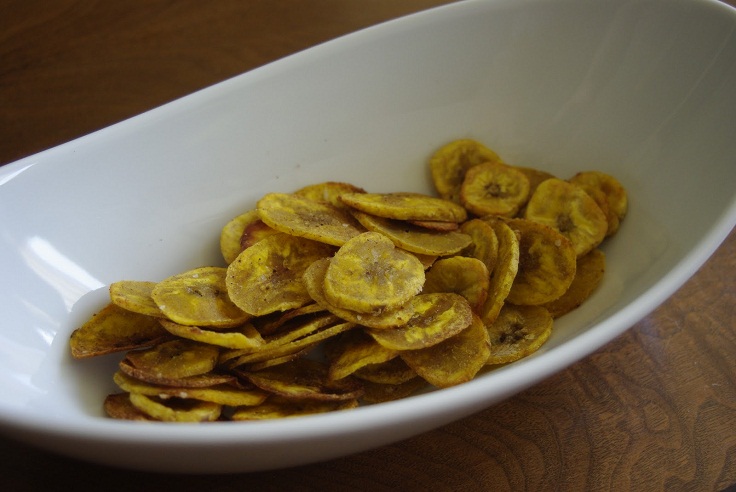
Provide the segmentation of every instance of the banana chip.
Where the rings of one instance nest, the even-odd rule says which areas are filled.
[[[365,382],[369,382],[384,385],[398,385],[414,379],[418,376],[416,372],[406,364],[402,358],[397,357],[382,363],[377,363],[364,366],[355,371],[354,376]]]
[[[258,219],[247,225],[244,229],[240,238],[240,251],[244,250],[253,245],[262,239],[271,235],[279,233],[280,232],[265,224],[262,220]]]
[[[487,298],[481,310],[481,318],[485,324],[492,324],[498,315],[512,287],[515,278],[518,272],[520,255],[519,239],[515,233],[504,221],[494,220],[490,222],[498,241],[498,251],[497,262],[492,271]]]
[[[583,302],[589,298],[592,293],[599,285],[603,277],[605,270],[605,255],[599,248],[594,250],[577,259],[575,276],[570,286],[562,296],[550,302],[543,305],[549,311],[553,318],[557,318],[579,307]]]
[[[232,262],[242,250],[241,243],[241,238],[246,227],[250,224],[260,219],[256,210],[251,210],[235,217],[225,224],[220,233],[220,250],[224,260],[228,264]]]
[[[208,373],[214,369],[218,360],[219,348],[183,339],[176,339],[161,343],[153,347],[128,352],[126,357],[128,362],[137,369],[154,373],[160,378],[177,379]]]
[[[151,294],[157,282],[141,281],[119,281],[111,284],[109,290],[111,302],[127,310],[148,316],[161,317],[165,317],[154,301]]]
[[[605,214],[607,219],[608,225],[606,236],[611,236],[617,232],[621,222],[624,218],[628,210],[628,198],[626,190],[618,180],[612,176],[599,171],[586,171],[575,174],[569,181],[585,190],[596,202]]]
[[[363,231],[349,213],[327,203],[315,201],[295,194],[269,193],[259,200],[257,204],[257,210],[262,221],[272,228],[287,234],[304,238],[336,246],[340,246]]]
[[[539,185],[527,204],[525,214],[525,218],[544,224],[560,232],[571,241],[575,249],[577,256],[581,256],[598,246],[604,238],[608,230],[608,219],[593,198],[581,188],[569,182],[555,178],[544,181]]]
[[[489,162],[472,167],[467,171],[460,190],[460,200],[464,207],[477,216],[491,215],[509,217],[514,217],[528,199],[530,187],[529,180],[525,174],[510,166],[496,162]]]
[[[347,210],[349,207],[339,198],[346,193],[365,193],[364,189],[348,183],[327,181],[327,182],[320,183],[306,186],[294,192],[295,195],[307,198],[314,201],[327,203],[338,208]]]
[[[140,421],[154,421],[154,419],[138,409],[130,402],[129,394],[125,392],[107,395],[103,403],[103,407],[106,414],[113,419]]]
[[[426,274],[426,279],[422,293],[447,292],[456,293],[463,296],[468,302],[473,312],[479,313],[487,297],[490,285],[490,275],[485,263],[478,259],[469,257],[457,256],[438,260]]]
[[[419,377],[415,377],[407,381],[396,384],[385,384],[366,381],[363,383],[364,393],[362,401],[372,404],[392,401],[408,397],[426,387],[427,384],[425,380]]]
[[[241,253],[227,268],[226,283],[227,292],[233,303],[245,312],[255,316],[259,316],[300,307],[312,301],[302,279],[304,271],[315,260],[331,256],[335,249],[327,244],[281,233],[266,237]]]
[[[440,197],[460,203],[460,191],[467,169],[486,162],[501,162],[500,157],[493,151],[477,141],[469,139],[462,139],[448,143],[435,152],[430,159],[429,164],[433,183]]]
[[[401,352],[400,357],[422,378],[431,384],[439,388],[444,388],[460,384],[471,380],[486,364],[490,353],[489,344],[489,334],[480,318],[473,314],[471,324],[459,333],[437,344],[424,349]]]
[[[421,221],[443,221],[459,223],[467,219],[467,211],[457,203],[444,199],[422,194],[400,192],[402,193],[349,193],[341,195],[340,199],[352,208],[376,216],[391,219]]]
[[[70,338],[70,347],[72,356],[76,359],[88,358],[148,346],[168,338],[168,333],[160,324],[158,318],[148,316],[126,310],[114,304],[110,303],[81,326],[73,331]]]
[[[352,330],[341,336],[336,342],[331,345],[331,352],[329,370],[329,378],[335,380],[349,376],[367,365],[383,363],[397,357],[399,353],[397,350],[388,349],[379,344],[370,336],[361,330]]]
[[[252,407],[241,407],[236,409],[233,413],[231,419],[236,421],[259,420],[294,417],[352,409],[358,406],[357,400],[305,400],[307,399],[298,400],[283,398],[274,396],[269,398],[266,402],[260,405]]]
[[[241,325],[249,319],[250,315],[244,312],[231,301],[225,283],[227,269],[220,267],[203,267],[172,276],[158,283],[151,292],[151,296],[163,314],[172,321],[183,325],[204,326],[215,328],[229,328]]]
[[[164,401],[154,397],[150,397],[136,393],[130,393],[129,398],[132,405],[140,411],[155,420],[170,422],[201,422],[216,421],[220,416],[222,409],[221,405],[214,403],[188,399],[169,399]]]
[[[233,330],[225,332],[221,331],[205,330],[195,326],[182,325],[166,320],[160,320],[162,326],[170,333],[179,337],[199,342],[222,347],[236,349],[254,348],[261,346],[264,342],[259,332],[251,324],[246,324],[236,330]]]
[[[465,256],[476,258],[482,261],[490,274],[493,270],[498,260],[499,248],[498,240],[492,226],[486,221],[479,219],[472,219],[462,224],[459,231],[471,237],[471,244],[460,253]]]
[[[490,341],[491,348],[487,363],[492,365],[513,362],[534,352],[548,339],[552,332],[553,320],[549,312],[541,306],[517,306],[510,304],[505,304],[494,323],[486,326]]]
[[[209,387],[224,384],[231,384],[235,382],[235,376],[228,374],[223,374],[211,372],[184,377],[168,377],[160,373],[155,366],[145,365],[141,367],[136,367],[125,358],[119,364],[119,371],[137,380],[157,385],[190,388],[198,388]]]
[[[519,235],[519,249],[520,253],[518,271],[507,297],[507,301],[519,305],[540,305],[555,300],[564,294],[570,286],[575,276],[576,266],[576,252],[570,241],[560,233],[553,229],[542,224],[524,219],[510,219],[507,224]]]

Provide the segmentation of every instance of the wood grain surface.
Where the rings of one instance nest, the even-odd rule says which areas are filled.
[[[736,482],[736,280],[736,235],[734,231],[702,269],[675,295],[620,337],[568,369],[506,401],[470,417],[403,442],[329,462],[265,473],[209,476],[162,475],[114,469],[60,457],[0,437],[0,490],[11,492],[84,489],[103,491],[390,490],[633,490],[722,491]],[[438,0],[79,0],[0,0],[0,164],[7,163],[101,128],[302,49],[388,19],[449,2]]]

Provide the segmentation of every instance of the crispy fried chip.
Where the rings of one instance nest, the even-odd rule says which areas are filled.
[[[170,333],[179,337],[195,341],[227,348],[238,349],[253,348],[258,347],[264,343],[260,333],[250,324],[246,324],[236,329],[225,332],[221,331],[206,330],[199,327],[183,325],[166,320],[160,320],[162,326]]]
[[[530,186],[529,197],[534,192],[540,183],[548,179],[556,177],[554,175],[546,171],[530,167],[520,166],[514,166],[514,168],[526,175],[529,181]]]
[[[626,190],[618,180],[612,176],[599,171],[585,171],[575,174],[569,181],[585,190],[596,202],[606,215],[608,226],[606,236],[611,236],[617,232],[621,222],[624,218],[628,210],[628,198]]]
[[[113,303],[129,311],[132,311],[140,314],[157,317],[164,317],[164,315],[151,297],[151,293],[157,282],[143,281],[119,281],[111,284],[109,288],[110,298]]]
[[[202,267],[172,276],[158,283],[153,289],[151,293],[152,298],[166,317],[175,322],[183,325],[204,326],[215,328],[228,328],[242,325],[251,317],[232,302],[228,294],[225,282],[227,270],[221,267]]]
[[[479,259],[485,264],[490,274],[493,270],[498,258],[498,251],[499,249],[498,240],[492,226],[486,221],[479,219],[471,219],[461,225],[460,231],[470,236],[472,241],[470,245],[462,251],[462,255]]]
[[[252,321],[262,335],[266,336],[277,332],[294,320],[304,316],[310,316],[319,313],[323,313],[327,311],[315,302],[310,303],[296,308],[281,312],[277,312],[270,315],[258,318],[254,318]]]
[[[575,249],[577,256],[582,256],[600,244],[606,235],[608,228],[608,219],[592,197],[581,188],[569,182],[555,178],[544,181],[539,185],[527,204],[525,212],[525,218],[544,224],[560,232],[571,241]]]
[[[331,304],[325,297],[323,288],[325,275],[330,262],[329,257],[314,262],[308,267],[304,275],[304,280],[310,295],[318,304],[342,319],[365,326],[378,329],[385,328],[393,328],[405,324],[413,314],[413,309],[409,303],[392,310],[385,310],[379,313],[361,313],[346,309],[340,308]]]
[[[460,189],[467,170],[474,166],[486,162],[501,162],[500,158],[496,153],[479,142],[469,139],[462,139],[448,143],[435,152],[430,159],[429,165],[434,186],[440,197],[460,203]]]
[[[363,393],[362,387],[358,380],[348,377],[337,380],[330,380],[327,366],[313,359],[300,358],[289,364],[280,365],[276,367],[254,372],[241,372],[240,374],[254,385],[266,391],[291,399],[330,400],[352,400],[360,397]]]
[[[152,367],[147,365],[140,368],[137,368],[126,359],[122,359],[119,364],[119,370],[123,373],[138,380],[157,385],[192,388],[200,388],[213,386],[223,384],[229,384],[235,382],[235,376],[228,374],[223,374],[212,372],[208,372],[186,377],[168,377],[159,373],[156,367]]]
[[[266,225],[262,220],[258,219],[247,225],[244,229],[240,238],[240,249],[241,251],[248,248],[266,237],[280,232]]]
[[[350,193],[341,195],[341,200],[354,209],[376,216],[391,219],[401,220],[462,222],[467,219],[467,210],[453,201],[422,194],[401,192],[399,193]]]
[[[465,329],[472,322],[472,311],[466,299],[458,294],[450,293],[432,293],[417,295],[411,302],[414,314],[406,325],[388,330],[370,329],[366,331],[380,344],[386,348],[396,350],[414,350],[435,345]]]
[[[154,419],[138,409],[130,402],[129,394],[125,392],[108,395],[105,399],[103,405],[104,410],[108,416],[114,419],[142,421],[153,421]]]
[[[363,313],[371,313],[394,309],[403,305],[421,290],[425,279],[424,267],[417,257],[396,247],[390,239],[378,233],[366,232],[345,243],[332,258],[325,274],[323,289],[325,297],[330,304],[341,308]]]
[[[148,346],[168,338],[168,334],[159,323],[159,319],[126,310],[114,304],[110,303],[81,326],[73,331],[70,338],[70,346],[72,357],[79,359],[103,355]]]
[[[132,405],[139,410],[152,418],[156,420],[170,422],[199,422],[216,421],[221,414],[222,406],[215,403],[189,399],[174,399],[162,400],[136,393],[130,393],[129,398]]]
[[[332,205],[293,194],[269,193],[259,200],[257,204],[257,209],[262,221],[274,229],[289,234],[336,246],[340,246],[353,237],[363,232],[350,214]]]
[[[409,220],[408,222],[416,226],[426,229],[443,232],[455,231],[460,227],[458,222],[443,221],[433,220]]]
[[[479,312],[487,297],[490,284],[490,275],[485,263],[476,258],[457,256],[438,260],[426,274],[426,279],[422,293],[445,292],[452,292],[462,295],[468,302],[474,312]]]
[[[214,369],[218,359],[219,349],[213,346],[199,343],[184,339],[174,339],[146,349],[141,349],[128,352],[126,357],[128,362],[137,369],[155,373],[161,378],[176,379],[189,377],[208,373]]]
[[[494,323],[486,326],[489,336],[491,349],[487,364],[500,364],[512,362],[535,352],[549,337],[552,331],[553,320],[549,312],[541,306],[517,306],[510,304],[505,304]]]
[[[306,186],[294,192],[295,195],[304,197],[314,201],[327,203],[341,209],[346,209],[349,207],[343,203],[339,196],[348,193],[365,193],[365,190],[357,186],[347,183],[330,181]]]
[[[570,286],[562,296],[544,305],[553,317],[557,318],[577,308],[588,298],[601,282],[605,271],[605,254],[599,249],[595,249],[585,255],[577,259],[576,274]]]
[[[370,364],[376,364],[385,362],[398,356],[399,351],[386,348],[379,344],[370,336],[361,330],[351,330],[343,335],[332,344],[329,369],[329,377],[334,380],[341,379]]]
[[[347,400],[299,400],[280,398],[277,396],[272,396],[263,404],[253,407],[247,407],[237,408],[232,414],[231,419],[236,421],[255,420],[261,420],[294,417],[352,409],[358,406],[357,399]]]
[[[260,220],[257,210],[251,210],[235,217],[225,224],[220,233],[220,250],[224,260],[228,264],[232,262],[242,250],[241,239],[244,231],[249,224]]]
[[[491,273],[490,285],[487,298],[481,311],[481,317],[484,323],[491,324],[496,318],[508,295],[518,271],[520,254],[518,237],[515,233],[505,222],[498,220],[493,220],[489,222],[493,229],[498,241],[498,252],[497,261]]]
[[[425,380],[436,387],[444,388],[470,381],[486,363],[490,354],[488,332],[478,316],[473,315],[470,325],[459,333],[445,340],[438,344],[424,349],[401,352],[400,357]]]
[[[508,225],[519,235],[519,248],[520,254],[518,271],[507,297],[507,301],[519,305],[540,305],[557,299],[567,291],[575,276],[576,266],[576,253],[572,244],[565,236],[550,227],[525,219],[510,219]]]
[[[312,302],[302,279],[304,271],[315,260],[331,256],[335,249],[327,244],[281,233],[266,237],[241,253],[227,268],[226,284],[228,294],[233,303],[246,312],[255,316],[260,316],[299,307]]]
[[[460,200],[464,207],[477,216],[493,215],[508,217],[513,217],[528,200],[530,187],[529,180],[525,174],[511,166],[496,162],[488,162],[472,167],[467,171],[461,187]]]
[[[361,401],[373,404],[396,400],[407,397],[426,387],[427,383],[423,378],[415,377],[411,379],[397,384],[386,384],[364,381],[364,394]]]
[[[381,363],[371,364],[360,368],[353,374],[358,378],[362,380],[380,384],[393,385],[397,385],[408,381],[417,377],[416,372],[405,363],[399,356],[388,361]]]
[[[445,256],[458,253],[470,245],[471,239],[468,235],[455,231],[434,231],[410,224],[410,222],[387,219],[355,211],[354,216],[368,230],[382,234],[392,240],[395,245],[407,251],[419,254],[434,256]]]

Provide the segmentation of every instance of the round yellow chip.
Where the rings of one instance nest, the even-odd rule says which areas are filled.
[[[329,303],[341,308],[363,313],[371,313],[399,307],[421,291],[425,278],[424,267],[417,257],[396,247],[390,239],[381,234],[373,232],[366,232],[346,242],[337,252],[331,260],[324,277],[324,294]]]
[[[245,250],[228,266],[226,280],[227,292],[233,303],[245,312],[255,316],[260,316],[303,306],[311,301],[302,278],[304,271],[315,260],[331,256],[335,249],[327,244],[295,236],[279,233],[267,237]]]
[[[164,317],[164,315],[156,304],[151,295],[156,282],[142,281],[119,281],[111,284],[109,288],[110,298],[113,303],[129,311],[150,316],[159,317]]]
[[[567,291],[575,276],[576,266],[576,252],[570,241],[560,233],[548,226],[525,219],[510,219],[507,224],[519,235],[519,249],[520,253],[518,271],[507,297],[507,301],[519,305],[540,305],[557,299]]]
[[[131,404],[139,410],[155,420],[170,422],[198,422],[215,421],[220,417],[222,409],[221,405],[215,403],[189,399],[170,399],[165,401],[137,393],[130,393],[129,397]]]
[[[575,277],[567,291],[561,297],[543,305],[553,317],[557,318],[577,308],[586,300],[587,300],[600,283],[603,277],[605,270],[605,254],[599,249],[596,249],[577,259],[577,263]]]
[[[479,219],[471,219],[461,225],[460,231],[470,236],[472,241],[470,245],[462,251],[462,255],[479,259],[484,263],[490,275],[493,270],[498,258],[498,240],[492,226],[486,221]]]
[[[213,346],[182,339],[176,339],[164,342],[153,347],[128,352],[126,356],[128,362],[137,369],[155,374],[160,378],[175,379],[184,378],[208,373],[214,369],[218,361],[219,349]]]
[[[225,280],[227,269],[220,267],[203,267],[172,276],[158,283],[153,289],[151,293],[152,298],[166,317],[171,320],[182,325],[205,326],[216,328],[226,328],[238,326],[246,322],[251,317],[233,303],[228,295]]]
[[[226,223],[222,229],[220,235],[220,250],[224,260],[228,264],[232,262],[242,250],[241,243],[241,238],[246,227],[256,221],[260,220],[257,210],[251,210],[237,216]]]
[[[329,181],[306,186],[294,192],[295,195],[304,197],[314,201],[327,203],[336,207],[347,210],[348,206],[343,203],[339,196],[348,193],[365,193],[365,190],[357,186],[347,183]]]
[[[258,201],[257,208],[261,220],[269,226],[281,232],[336,246],[340,246],[363,231],[349,213],[327,203],[319,202],[295,194],[269,193]]]
[[[520,254],[519,245],[519,239],[515,232],[504,222],[500,220],[491,220],[490,222],[498,241],[498,252],[497,261],[492,271],[488,295],[481,312],[481,318],[485,324],[491,324],[496,318],[508,295],[518,271]]]
[[[525,218],[548,226],[560,232],[571,241],[578,257],[590,251],[601,243],[608,230],[608,221],[604,213],[592,197],[581,188],[569,182],[555,178],[551,178],[544,181],[539,185],[527,204],[525,212]]]
[[[594,199],[606,216],[608,223],[607,236],[611,236],[617,232],[621,222],[627,213],[628,209],[628,198],[626,190],[620,182],[612,176],[599,171],[586,171],[575,174],[569,181],[582,188]]]
[[[513,217],[528,200],[530,187],[529,180],[525,174],[511,166],[496,162],[488,162],[473,167],[468,170],[462,184],[460,194],[460,200],[464,207],[477,216],[493,215],[508,217]]]
[[[199,342],[222,347],[236,349],[254,348],[261,346],[264,342],[258,331],[251,324],[246,324],[234,330],[224,331],[220,331],[206,330],[199,327],[183,325],[166,320],[160,320],[162,326],[171,334],[179,337]]]
[[[490,284],[490,275],[485,263],[476,258],[457,256],[438,260],[426,274],[426,279],[422,293],[451,292],[462,295],[468,302],[474,312],[479,312],[487,297]]]
[[[399,220],[462,222],[467,219],[467,211],[460,205],[452,201],[417,193],[348,193],[341,196],[341,200],[354,209],[380,217]]]
[[[462,139],[448,143],[435,152],[429,162],[432,179],[435,187],[440,197],[460,203],[460,189],[467,170],[474,166],[486,162],[501,162],[500,157],[493,151],[477,141],[469,139]]]
[[[123,373],[135,379],[156,385],[179,387],[196,388],[208,387],[223,384],[229,384],[235,382],[235,376],[231,375],[212,372],[208,372],[191,376],[183,377],[169,377],[157,371],[156,367],[146,366],[136,367],[126,359],[122,359],[119,364],[119,370]]]
[[[552,331],[553,319],[549,312],[541,306],[517,306],[510,304],[505,304],[494,323],[486,326],[489,336],[491,348],[487,364],[500,364],[512,362],[535,352],[549,337]]]

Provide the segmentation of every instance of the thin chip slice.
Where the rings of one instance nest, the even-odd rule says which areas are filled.
[[[370,336],[361,330],[352,330],[339,338],[331,347],[331,352],[329,370],[329,377],[334,380],[341,379],[350,375],[361,368],[371,364],[383,363],[398,356],[399,351],[386,348],[379,344]]]
[[[582,256],[599,245],[605,237],[608,230],[608,221],[604,213],[592,197],[581,188],[569,182],[555,178],[544,181],[539,185],[527,204],[524,217],[530,220],[544,224],[560,232],[571,241],[575,249],[577,256]]]
[[[266,391],[291,399],[328,400],[352,400],[360,397],[363,393],[362,387],[358,380],[348,377],[334,381],[329,378],[329,370],[326,365],[311,359],[301,358],[290,363],[255,372],[241,372],[240,374],[254,385]]]
[[[136,393],[130,393],[129,398],[132,405],[142,412],[154,419],[159,421],[172,422],[201,422],[216,421],[220,417],[222,409],[221,405],[214,403],[190,399],[169,399],[165,401],[152,397]]]
[[[108,394],[103,403],[103,409],[108,416],[114,419],[140,421],[153,421],[154,419],[138,409],[130,401],[129,395],[127,392]]]
[[[468,328],[436,345],[424,349],[402,352],[400,356],[418,375],[431,384],[439,388],[451,387],[471,380],[484,367],[490,354],[488,333],[481,319],[473,314],[472,322]]]
[[[504,222],[500,220],[490,220],[489,224],[491,225],[498,240],[498,253],[496,265],[492,269],[488,295],[481,312],[481,318],[485,324],[491,324],[497,317],[510,291],[518,271],[520,254],[519,247],[519,238],[511,228]]]
[[[109,291],[111,302],[129,311],[131,311],[149,316],[160,317],[164,317],[164,315],[151,297],[151,293],[157,282],[143,281],[119,281],[110,284]]]
[[[628,208],[628,198],[626,190],[620,182],[614,177],[600,171],[584,171],[576,174],[568,181],[582,188],[593,198],[606,215],[608,224],[606,236],[613,236],[618,230],[621,222],[627,214]]]
[[[485,264],[489,273],[492,273],[498,258],[498,239],[491,225],[486,221],[479,219],[471,219],[461,225],[460,231],[470,236],[472,240],[471,244],[467,248],[462,251],[462,255],[479,259]]]
[[[540,305],[557,299],[567,291],[575,276],[576,266],[576,252],[572,244],[565,236],[548,226],[525,219],[510,219],[508,225],[519,235],[519,247],[520,255],[518,271],[507,297],[507,301],[519,305]]]
[[[405,398],[420,391],[427,386],[427,382],[423,378],[415,377],[407,381],[396,384],[385,384],[365,381],[363,384],[365,392],[361,400],[366,403],[373,404],[387,402]]]
[[[349,213],[329,204],[315,201],[305,197],[293,194],[269,193],[258,201],[257,208],[262,221],[271,227],[284,233],[336,246],[340,246],[350,239],[364,231],[355,222]]]
[[[434,153],[429,161],[429,165],[434,186],[440,197],[460,203],[460,189],[467,170],[484,162],[501,162],[500,157],[493,151],[477,141],[470,139],[459,139],[451,142],[443,146]]]
[[[326,244],[295,236],[279,233],[263,239],[243,252],[228,266],[226,280],[227,292],[233,303],[245,312],[255,316],[259,316],[300,307],[312,301],[302,279],[304,271],[314,260],[332,256],[334,248]]]
[[[155,367],[145,366],[139,368],[134,366],[127,358],[119,361],[119,370],[123,373],[131,377],[151,384],[167,386],[191,388],[200,388],[232,383],[236,380],[234,375],[209,372],[186,377],[168,377],[159,373]]]
[[[234,349],[238,349],[255,348],[263,345],[264,341],[260,334],[252,325],[247,323],[238,329],[227,331],[216,331],[203,329],[199,327],[183,325],[166,320],[161,320],[162,326],[171,334],[179,337],[199,342],[222,347]]]
[[[304,275],[304,279],[308,292],[314,301],[335,315],[345,320],[368,327],[379,329],[389,329],[406,324],[414,313],[411,303],[407,303],[399,308],[391,310],[385,310],[379,313],[362,313],[337,307],[329,303],[324,294],[324,278],[330,262],[329,257],[313,262],[307,269]]]
[[[485,263],[476,258],[456,256],[438,260],[426,274],[426,279],[422,293],[447,292],[452,292],[463,296],[468,302],[472,310],[478,313],[484,304],[487,297],[490,285],[490,275]]]
[[[76,359],[80,359],[92,357],[144,347],[157,343],[170,337],[160,324],[158,318],[129,311],[114,304],[110,303],[81,326],[73,331],[70,338],[70,347],[72,356]]]
[[[531,167],[519,166],[514,166],[514,168],[521,172],[525,174],[529,181],[530,187],[529,191],[530,195],[534,192],[540,183],[548,179],[556,177],[555,175],[546,171]]]
[[[160,282],[153,288],[151,295],[156,304],[168,319],[182,325],[203,326],[215,328],[229,328],[239,326],[246,322],[251,316],[243,311],[231,301],[226,288],[226,277],[227,269],[220,267],[201,267],[179,274],[170,277]]]
[[[131,351],[126,354],[127,361],[133,366],[138,369],[154,373],[161,378],[176,379],[199,375],[208,373],[214,369],[218,360],[219,348],[183,339],[174,339],[149,348]]]
[[[600,249],[596,249],[577,259],[576,274],[569,288],[562,296],[550,302],[543,305],[549,311],[553,318],[557,318],[564,315],[580,306],[583,302],[589,298],[592,293],[599,285],[603,277],[605,270],[605,254]]]
[[[341,200],[354,209],[376,216],[391,219],[417,221],[443,221],[459,223],[467,220],[467,211],[460,205],[452,201],[417,193],[398,192],[400,193],[350,193],[341,195]]]
[[[380,344],[386,348],[400,351],[421,349],[435,345],[467,328],[471,323],[473,314],[470,306],[465,298],[457,294],[451,293],[432,293],[417,295],[411,302],[415,313],[406,325],[389,330],[382,330],[368,329],[367,332]]]
[[[243,232],[248,225],[260,219],[256,210],[250,210],[235,217],[226,223],[221,230],[220,237],[220,251],[224,260],[228,264],[232,262],[242,250],[241,243],[241,239]]]
[[[162,386],[144,382],[131,377],[119,371],[113,375],[113,380],[123,392],[136,393],[151,397],[157,397],[162,400],[170,398],[191,399],[209,402],[229,406],[247,406],[258,405],[264,402],[268,394],[260,390],[246,390],[227,385],[221,385],[204,388],[197,388]]]
[[[488,162],[473,167],[468,170],[462,184],[460,194],[460,200],[463,206],[477,216],[493,215],[508,217],[513,217],[529,199],[530,182],[525,174],[511,166],[496,162]]]
[[[343,203],[339,196],[348,193],[365,193],[365,190],[357,186],[347,183],[329,181],[306,186],[294,192],[295,195],[304,197],[314,201],[327,203],[341,209],[346,209],[349,207]]]
[[[357,400],[298,400],[289,399],[272,396],[263,404],[253,407],[246,407],[238,408],[232,413],[231,420],[238,421],[275,419],[304,416],[352,409],[358,406]]]
[[[341,247],[330,261],[323,283],[324,294],[329,303],[341,308],[363,313],[371,313],[398,308],[422,290],[425,279],[424,267],[417,257],[396,247],[390,239],[379,233],[366,232],[348,241]]]
[[[471,244],[471,238],[466,234],[456,231],[434,231],[413,225],[405,221],[387,219],[356,211],[353,216],[368,230],[382,234],[390,239],[396,246],[413,253],[434,256],[446,256],[458,253]]]
[[[282,312],[273,313],[272,315],[258,318],[254,318],[253,322],[261,334],[265,336],[273,334],[281,330],[284,326],[288,325],[291,321],[301,317],[305,317],[320,313],[324,313],[326,310],[316,303],[312,302],[303,306]]]
[[[540,306],[517,306],[510,304],[505,304],[495,322],[491,325],[486,326],[490,340],[491,348],[487,363],[491,365],[513,362],[529,355],[536,351],[551,335],[553,324],[552,316],[546,309]]]
[[[416,372],[406,364],[402,358],[397,357],[385,362],[367,365],[357,370],[353,375],[362,380],[379,384],[396,385],[406,382],[417,377]]]
[[[269,236],[280,232],[268,226],[259,218],[246,226],[243,230],[240,240],[240,251],[246,249],[255,244],[262,239]]]
[[[454,231],[460,227],[458,222],[443,221],[433,220],[409,220],[408,222],[412,224],[420,227],[426,229],[443,232]]]

